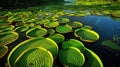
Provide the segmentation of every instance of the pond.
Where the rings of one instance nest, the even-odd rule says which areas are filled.
[[[10,65],[16,67],[20,65],[28,65],[34,66],[37,62],[40,63],[42,62],[44,64],[45,62],[46,67],[50,65],[50,67],[63,67],[64,65],[65,64],[72,67],[78,66],[87,67],[89,63],[92,67],[96,65],[95,62],[97,62],[98,67],[119,67],[120,65],[119,63],[120,61],[120,20],[115,20],[117,19],[115,18],[120,19],[119,13],[120,15],[119,8],[120,6],[116,5],[116,6],[111,5],[111,6],[104,4],[106,5],[76,5],[74,2],[78,0],[65,0],[65,3],[61,2],[58,6],[58,3],[52,3],[48,5],[44,5],[37,7],[31,7],[23,9],[19,9],[7,10],[0,11],[0,36],[3,38],[0,38],[0,50],[7,50],[8,52],[5,51],[5,55],[4,56],[0,53],[3,57],[0,56],[0,67],[6,67]],[[90,57],[90,54],[87,56],[86,52],[93,54],[93,53],[96,54],[95,56],[92,56],[92,58],[95,57],[95,61],[88,62]],[[38,58],[41,62],[37,60],[36,61],[32,63],[29,59],[31,57]],[[72,64],[67,63],[65,57],[70,56],[68,60]],[[76,57],[79,57],[81,64],[76,59]],[[23,62],[23,60],[26,62],[21,64],[21,60]],[[85,45],[80,46],[82,42]],[[34,55],[35,51],[38,56]],[[78,23],[75,25],[70,23]],[[40,55],[40,53],[43,53],[44,55]],[[68,56],[62,56],[62,54],[66,55]],[[77,53],[81,54],[79,55],[75,54]],[[96,59],[96,55],[99,56]],[[75,58],[71,59],[71,58],[75,56]],[[28,59],[24,59],[24,58],[28,57]],[[44,59],[48,61],[42,61]],[[91,65],[91,62],[95,63]],[[45,55],[47,58],[43,57]],[[103,42],[107,42],[108,43],[103,43]],[[66,51],[70,51],[70,53],[68,52]],[[71,61],[75,61],[75,63],[73,62]],[[90,49],[91,51],[87,50]],[[40,50],[41,52],[37,51]],[[76,28],[73,27],[76,26]],[[73,44],[73,46],[70,45]],[[77,48],[80,47],[80,49]],[[41,59],[42,56],[43,59]],[[25,61],[28,60],[28,62]],[[118,8],[115,7],[117,6]],[[113,12],[114,9],[114,14]],[[4,44],[6,45],[1,45]],[[69,55],[66,54],[68,53]]]

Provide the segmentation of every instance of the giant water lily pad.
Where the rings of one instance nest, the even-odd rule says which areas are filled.
[[[58,25],[60,26],[56,27],[56,31],[60,33],[67,33],[72,32],[72,27],[66,24],[67,25]]]
[[[0,58],[4,57],[4,54],[5,56],[8,51],[8,47],[6,46],[0,46]]]
[[[80,67],[84,64],[85,60],[85,58],[83,54],[82,54],[78,48],[74,47],[68,47],[70,48],[62,49],[59,54],[59,59],[61,63],[65,66],[70,67]]]
[[[33,38],[20,43],[21,44],[19,44],[14,48],[13,48],[8,57],[8,63],[12,66],[14,66],[14,64],[16,60],[18,57],[19,56],[23,53],[21,52],[23,52],[28,49],[33,49],[34,48],[41,47],[46,49],[51,52],[54,58],[57,56],[58,51],[58,47],[56,43],[51,39],[50,38],[36,37],[37,38]]]
[[[7,19],[0,19],[0,25],[8,25],[12,23],[10,22],[8,22]]]
[[[22,53],[16,60],[14,64],[14,67],[30,67],[28,66],[33,67],[52,67],[53,65],[53,57],[51,53],[52,52],[50,52],[44,48],[40,47],[36,47],[38,48],[34,48],[23,52]]]
[[[64,24],[69,22],[71,21],[67,18],[61,18],[58,20],[60,24]]]
[[[84,47],[83,43],[78,40],[74,39],[69,39],[71,40],[65,41],[62,43],[62,48],[66,49],[64,48],[74,47],[78,48],[82,53],[85,51],[85,47]]]
[[[29,38],[36,37],[41,37],[47,34],[47,30],[45,28],[35,27],[30,29],[26,32],[26,36]]]
[[[64,35],[60,34],[55,34],[48,37],[52,39],[57,43],[61,43],[60,42],[64,41],[65,38]]]
[[[85,59],[85,62],[83,66],[81,67],[103,67],[103,64],[100,58],[96,53],[91,50],[87,48],[85,48],[85,52],[84,53],[87,59]]]
[[[82,41],[89,42],[94,42],[98,40],[99,38],[99,34],[96,32],[92,30],[84,28],[79,28],[81,29],[76,29],[74,33],[76,37],[79,37]]]
[[[119,50],[120,52],[120,45],[115,42],[114,42],[110,40],[106,40],[102,42],[101,45],[105,47],[107,47],[114,50]]]
[[[0,26],[0,32],[11,31],[16,27],[13,25],[7,25],[5,26]]]
[[[120,19],[120,11],[119,10],[115,10],[117,11],[112,12],[112,16],[115,17],[119,17]]]
[[[11,31],[7,31],[9,32],[4,32],[0,33],[0,46],[3,45],[7,45],[13,42],[18,39],[19,36],[18,33]]]
[[[27,26],[20,26],[14,29],[16,30],[14,31],[19,32],[24,32],[28,30],[30,28]]]
[[[83,24],[77,21],[73,21],[73,22],[67,24],[69,25],[73,28],[78,28],[83,26]]]
[[[48,29],[47,32],[48,35],[52,35],[55,34],[55,30],[53,29]]]
[[[57,22],[46,22],[45,24],[44,22],[44,27],[49,28],[54,28],[58,26],[60,24]]]

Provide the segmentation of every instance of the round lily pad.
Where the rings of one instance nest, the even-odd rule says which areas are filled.
[[[61,18],[57,21],[61,24],[64,24],[69,22],[71,21],[67,18]]]
[[[47,30],[44,28],[35,27],[30,29],[26,32],[26,36],[29,38],[36,37],[41,37],[47,34]]]
[[[44,27],[49,28],[54,28],[58,26],[60,24],[57,22],[46,22],[45,24],[44,22]]]
[[[85,48],[83,44],[83,43],[78,40],[74,39],[69,39],[71,40],[65,41],[62,43],[62,47],[63,49],[71,47],[75,47],[79,49],[83,54],[85,50]]]
[[[60,42],[64,41],[65,38],[64,35],[60,34],[55,34],[48,37],[52,39],[57,43],[61,43]]]
[[[16,30],[14,31],[19,32],[24,32],[28,30],[30,28],[27,26],[20,26],[14,29]]]
[[[107,47],[114,50],[118,50],[119,52],[120,48],[120,45],[115,42],[114,42],[110,40],[106,40],[102,42],[101,45],[105,47]]]
[[[92,27],[88,25],[85,25],[81,28],[91,29],[92,31]]]
[[[77,21],[73,21],[73,22],[67,24],[69,25],[73,28],[78,28],[83,26],[83,24]]]
[[[65,66],[70,67],[80,67],[84,64],[85,60],[85,58],[83,54],[84,53],[81,53],[79,49],[75,47],[71,47],[64,49],[60,50],[59,57],[60,62]]]
[[[8,25],[12,23],[10,22],[8,22],[7,19],[0,19],[0,25]]]
[[[23,53],[21,52],[23,52],[28,49],[33,49],[34,48],[41,47],[46,49],[51,52],[54,58],[56,58],[58,51],[58,47],[56,43],[51,39],[50,38],[36,37],[37,38],[32,38],[22,42],[13,48],[11,52],[9,53],[8,57],[7,61],[8,59],[8,64],[12,66],[14,66],[14,64],[16,60],[18,57],[19,56]]]
[[[82,41],[89,42],[94,42],[98,40],[99,38],[99,34],[92,30],[84,28],[79,28],[81,29],[76,29],[74,33],[76,37],[79,37]]]
[[[85,48],[85,50],[84,54],[87,59],[85,59],[85,62],[83,66],[81,67],[103,67],[103,64],[100,58],[96,53],[91,50],[87,48]]]
[[[72,32],[72,27],[66,24],[67,25],[58,25],[60,26],[56,27],[56,31],[59,33],[67,33]]]
[[[35,48],[25,51],[17,58],[15,62],[14,67],[30,67],[28,66],[33,67],[52,67],[53,65],[53,57],[51,53],[52,52],[50,52],[44,48],[40,47],[36,47],[38,48]]]
[[[4,32],[0,33],[0,46],[3,45],[7,45],[13,42],[18,39],[19,36],[18,33],[11,31],[7,31],[9,32]]]
[[[4,54],[5,56],[8,51],[8,47],[6,46],[0,46],[0,58],[4,57]]]
[[[53,29],[48,29],[47,32],[47,34],[51,35],[55,34],[55,30]]]
[[[5,26],[1,26],[0,28],[0,32],[12,31],[15,27],[14,25],[7,25]]]

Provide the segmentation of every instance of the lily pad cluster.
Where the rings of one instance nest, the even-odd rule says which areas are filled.
[[[85,25],[84,25],[80,22],[76,21],[72,21],[68,18],[64,18],[59,16],[67,15],[65,12],[61,11],[62,12],[56,11],[50,11],[50,12],[42,10],[31,11],[13,12],[9,12],[5,15],[2,15],[5,17],[0,18],[0,58],[1,58],[7,53],[8,49],[7,45],[10,44],[10,46],[14,46],[9,43],[15,42],[19,37],[23,37],[27,39],[17,44],[16,45],[10,52],[7,58],[7,62],[10,67],[25,67],[29,66],[36,67],[51,67],[59,65],[57,64],[59,63],[55,60],[59,60],[60,62],[63,66],[74,67],[103,67],[102,61],[101,60],[96,53],[89,49],[85,47],[84,41],[86,43],[88,43],[95,42],[99,40],[99,34],[92,29],[92,27]],[[22,32],[22,36],[21,34]]]

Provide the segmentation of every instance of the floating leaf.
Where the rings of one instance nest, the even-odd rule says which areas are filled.
[[[44,27],[49,28],[54,28],[58,26],[60,24],[57,22],[46,22],[48,23],[44,23]]]
[[[52,52],[50,52],[44,48],[40,47],[36,47],[38,48],[34,48],[23,52],[22,53],[16,60],[14,64],[14,67],[30,67],[28,66],[33,67],[52,67],[53,65],[53,57],[51,53]],[[11,65],[11,67],[12,67],[12,66]]]
[[[61,18],[57,21],[61,24],[64,24],[69,22],[71,21],[67,18]]]
[[[65,38],[64,35],[60,34],[55,34],[48,37],[52,39],[57,43],[61,43],[60,42],[64,41]]]
[[[103,41],[101,45],[109,48],[115,50],[120,50],[120,45],[115,42],[114,42],[110,40],[107,40]]]
[[[81,67],[103,67],[103,64],[99,56],[89,49],[87,47],[85,50],[85,54],[86,58],[89,58],[87,59],[86,59],[84,65]]]
[[[47,34],[47,30],[44,28],[35,27],[30,29],[26,32],[26,36],[29,38],[36,37],[41,37]]]
[[[0,33],[0,47],[2,45],[6,45],[11,43],[18,39],[19,36],[18,33],[10,31],[6,32],[4,32]]]
[[[83,43],[78,40],[74,39],[69,39],[71,40],[65,41],[62,43],[62,48],[65,48],[63,49],[70,47],[75,47],[79,49],[82,53],[85,51],[85,47],[84,47]]]
[[[0,46],[0,58],[4,57],[4,54],[5,56],[8,51],[8,47],[6,46]]]
[[[94,42],[98,40],[99,38],[99,34],[92,30],[84,28],[79,28],[81,29],[76,29],[74,33],[76,37],[79,37],[82,41],[89,42]]]
[[[69,25],[73,28],[78,28],[83,26],[83,24],[77,21],[73,21],[73,22],[67,24]]]
[[[14,29],[16,30],[14,31],[19,32],[24,32],[28,30],[30,28],[27,26],[20,26]]]
[[[55,30],[53,29],[48,29],[47,32],[47,34],[51,35],[55,34]]]
[[[75,47],[71,47],[63,49],[62,49],[59,54],[59,59],[61,63],[65,66],[70,67],[80,67],[84,64],[85,60],[85,58],[83,54],[84,53],[81,53],[79,49]]]
[[[57,56],[58,51],[58,47],[56,43],[51,39],[50,38],[36,37],[37,38],[32,38],[23,42],[22,42],[13,48],[11,52],[9,53],[8,58],[8,63],[12,66],[14,66],[14,64],[16,60],[18,57],[19,56],[23,53],[21,52],[23,52],[28,49],[33,49],[34,48],[41,47],[46,49],[51,52],[54,58]]]
[[[5,26],[1,26],[0,28],[0,32],[12,31],[15,27],[14,25],[7,25]]]
[[[72,32],[72,27],[66,24],[67,25],[58,25],[60,26],[56,27],[56,31],[60,33],[67,33]]]

